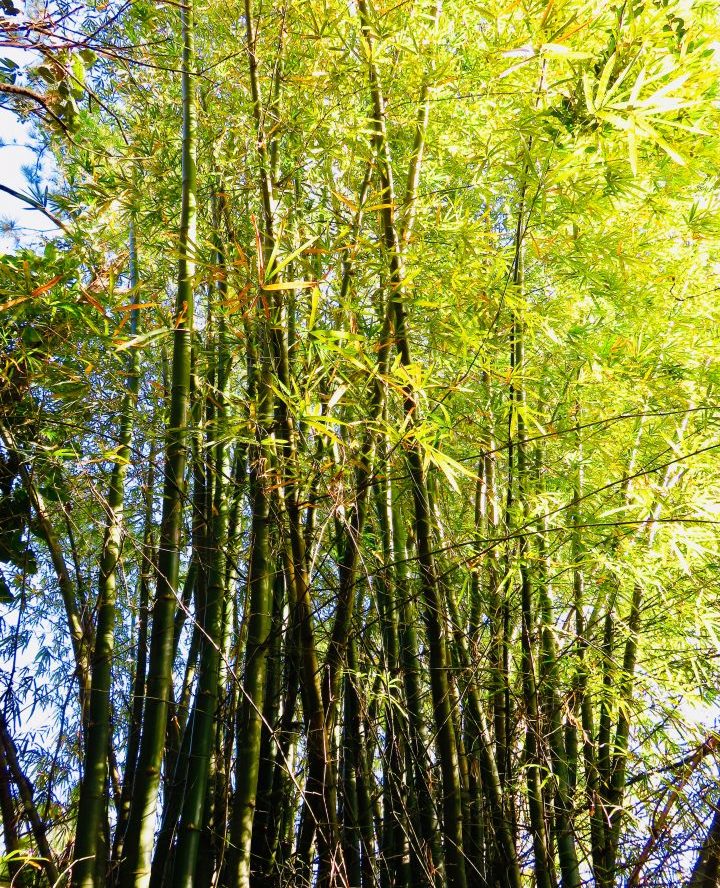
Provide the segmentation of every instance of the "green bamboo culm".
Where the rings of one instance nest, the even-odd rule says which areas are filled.
[[[417,442],[412,441],[407,450],[407,463],[413,494],[423,615],[429,651],[431,691],[436,732],[436,747],[442,777],[443,842],[446,880],[458,888],[466,888],[467,882],[463,849],[461,796],[458,753],[452,715],[447,672],[448,658],[441,617],[443,610],[431,542],[432,530],[426,475]],[[374,42],[367,0],[360,0],[358,7],[362,31],[367,45],[369,74],[369,89],[373,112],[373,141],[376,154],[379,182],[383,199],[381,218],[384,245],[387,251],[390,277],[389,312],[394,328],[395,342],[400,362],[405,368],[411,364],[403,287],[405,276],[400,235],[394,213],[396,203],[391,155],[385,120],[385,100],[374,56]],[[408,385],[403,390],[404,409],[408,428],[414,429],[420,421],[418,400],[412,386]]]
[[[272,457],[269,436],[274,401],[269,363],[267,358],[258,376],[258,441],[254,462],[250,470],[252,493],[252,536],[248,588],[248,628],[242,698],[238,711],[237,726],[236,793],[231,824],[231,840],[236,852],[230,883],[234,888],[249,888],[250,877],[251,841],[259,770],[263,704],[271,607],[273,564],[270,547],[270,497],[268,487],[268,471]]]
[[[527,764],[526,777],[528,804],[535,862],[535,874],[538,888],[552,888],[555,881],[554,862],[549,852],[546,824],[545,798],[540,752],[538,748],[539,720],[537,682],[532,636],[535,620],[533,579],[530,572],[528,539],[521,535],[518,546],[521,608],[521,682],[527,721],[525,743]],[[512,312],[510,354],[512,381],[510,393],[512,414],[517,430],[514,467],[517,478],[517,493],[524,523],[529,522],[527,447],[525,427],[526,396],[522,374],[524,367],[524,333],[522,320]],[[515,236],[515,254],[512,272],[512,283],[521,299],[524,294],[523,238],[524,234],[524,202],[525,188],[523,184]]]
[[[196,207],[196,106],[193,76],[194,54],[194,15],[191,1],[181,7],[183,49],[182,58],[182,200],[179,239],[178,285],[175,309],[169,426],[166,431],[162,515],[159,545],[157,590],[153,607],[145,715],[136,777],[125,843],[125,857],[121,863],[119,885],[145,888],[149,883],[160,775],[165,739],[174,652],[174,619],[177,601],[185,472],[194,302],[193,285],[197,218]]]
[[[95,645],[91,663],[91,682],[88,725],[86,734],[84,772],[81,785],[72,874],[72,888],[94,888],[105,884],[107,851],[104,841],[108,776],[108,750],[111,739],[111,669],[114,645],[114,629],[116,609],[116,570],[122,545],[125,480],[130,459],[134,409],[139,383],[136,351],[132,349],[127,368],[126,391],[122,401],[116,456],[112,469],[105,505],[106,518],[98,584],[97,625]],[[129,242],[130,263],[129,274],[134,303],[138,301],[138,271],[134,229],[131,222]],[[138,309],[133,309],[131,321],[131,332],[136,333]]]
[[[228,502],[224,481],[229,470],[225,445],[226,433],[225,387],[227,378],[226,338],[221,323],[217,347],[215,401],[215,421],[212,426],[214,471],[207,482],[214,485],[212,517],[210,531],[210,560],[204,612],[201,616],[202,632],[198,684],[192,717],[193,726],[189,754],[190,767],[184,795],[172,885],[192,888],[197,861],[210,775],[218,700],[223,607],[225,595],[226,560],[225,553],[228,518]],[[225,260],[222,245],[218,242],[216,259],[219,268],[224,268]],[[223,302],[226,296],[226,280],[223,275],[218,287],[219,302]]]
[[[273,450],[270,438],[275,408],[273,372],[285,379],[287,354],[282,331],[283,308],[281,296],[265,291],[262,279],[260,285],[266,304],[271,307],[269,318],[259,311],[255,331],[258,360],[256,387],[256,443],[253,449],[249,471],[252,504],[251,543],[247,589],[247,639],[241,700],[236,715],[236,788],[230,821],[230,832],[232,851],[229,868],[230,888],[249,888],[252,848],[252,834],[257,795],[262,734],[262,719],[268,650],[268,637],[271,629],[272,589],[275,563],[271,553],[269,472],[273,459]],[[274,164],[263,128],[263,112],[257,53],[257,25],[253,16],[251,0],[244,1],[249,81],[252,99],[263,213],[262,251],[264,268],[270,268],[275,241],[272,169]],[[290,447],[290,435],[286,435],[286,447]]]

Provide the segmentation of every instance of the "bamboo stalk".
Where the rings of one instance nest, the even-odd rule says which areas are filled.
[[[177,598],[185,475],[194,298],[194,284],[197,216],[196,205],[196,109],[194,80],[194,13],[192,4],[186,4],[181,9],[183,53],[181,81],[183,101],[182,140],[182,201],[179,238],[178,284],[174,320],[172,371],[169,424],[166,430],[162,518],[159,537],[158,580],[153,610],[147,682],[147,694],[137,773],[124,847],[125,856],[120,868],[120,883],[129,888],[148,888],[150,875],[160,772],[165,742],[174,654],[174,620]]]

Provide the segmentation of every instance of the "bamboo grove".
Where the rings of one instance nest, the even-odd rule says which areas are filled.
[[[47,172],[30,171],[27,193],[2,185],[3,194],[54,225],[44,236],[21,236],[0,261],[0,657],[0,809],[4,838],[0,882],[16,886],[258,888],[526,888],[720,885],[720,783],[716,726],[720,623],[718,364],[720,349],[720,7],[691,0],[522,0],[515,2],[332,0],[172,0],[15,6],[1,3],[0,111],[24,121]]]

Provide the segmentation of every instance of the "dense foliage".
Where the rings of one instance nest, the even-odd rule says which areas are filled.
[[[402,2],[144,0],[17,7],[1,0],[0,40],[13,57],[0,61],[0,103],[31,125],[39,154],[52,158],[53,182],[2,192],[45,215],[56,228],[0,258],[0,807],[6,848],[0,876],[19,886],[349,886],[717,887],[720,883],[720,793],[716,729],[720,648],[718,353],[720,346],[720,7],[697,0]]]

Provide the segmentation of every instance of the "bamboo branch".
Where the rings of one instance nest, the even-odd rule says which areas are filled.
[[[8,83],[0,82],[0,92],[15,97],[28,99],[40,105],[47,114],[66,132],[68,131],[66,124],[61,119],[51,108],[47,98],[36,92],[27,88]]]
[[[50,211],[43,205],[28,195],[25,195],[5,185],[0,183],[0,191],[3,191],[42,213],[51,221],[67,233],[69,233],[69,229],[61,219]]]

